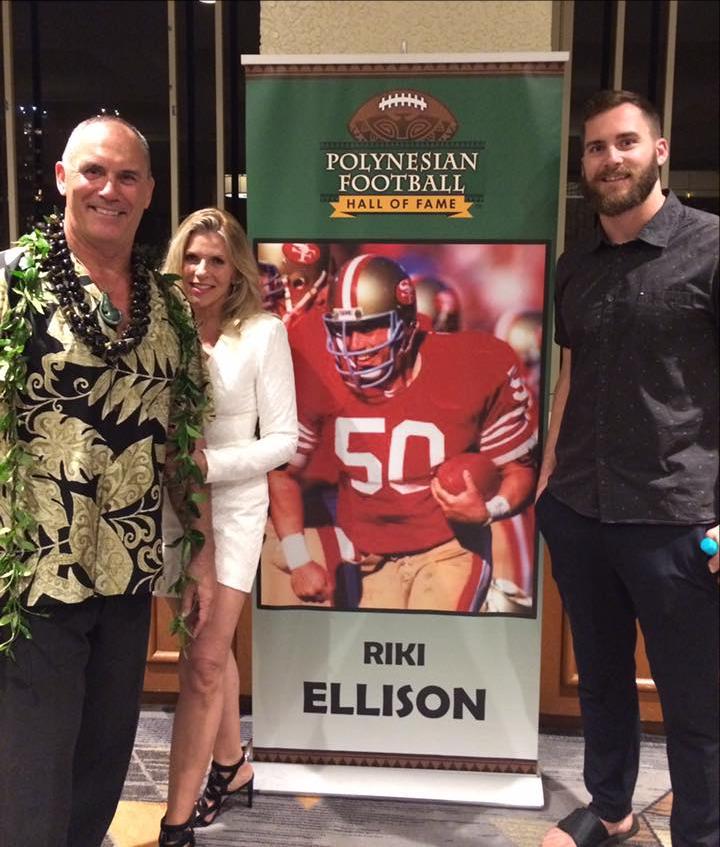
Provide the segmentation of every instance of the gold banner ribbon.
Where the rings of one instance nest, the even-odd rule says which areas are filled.
[[[335,202],[330,203],[333,209],[332,218],[351,218],[361,214],[441,214],[451,218],[471,218],[470,208],[474,204],[466,200],[462,194],[450,195],[343,195]]]

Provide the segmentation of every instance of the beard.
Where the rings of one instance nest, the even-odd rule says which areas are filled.
[[[615,217],[642,204],[650,194],[659,178],[659,167],[656,161],[651,161],[645,168],[636,173],[627,169],[619,169],[615,171],[605,171],[597,175],[592,183],[588,182],[583,173],[581,185],[584,197],[590,204],[596,213],[609,217]],[[595,187],[594,182],[600,182],[603,178],[615,174],[628,174],[632,180],[628,188],[623,192],[619,192],[614,195],[603,193],[601,189]]]

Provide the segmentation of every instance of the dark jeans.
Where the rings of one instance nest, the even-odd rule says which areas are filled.
[[[673,797],[671,828],[673,847],[718,847],[718,589],[716,577],[707,570],[708,557],[698,547],[704,527],[662,525],[604,524],[576,513],[546,492],[537,503],[536,516],[551,553],[553,573],[570,621],[579,676],[579,693],[585,740],[585,784],[592,797],[591,809],[608,822],[620,820],[630,811],[639,762],[639,716],[635,674],[636,619],[640,621],[651,669],[663,710]]]
[[[20,639],[15,646],[15,660],[0,658],[0,847],[99,847],[112,820],[121,793],[135,738],[146,656],[151,600],[150,596],[95,598],[76,604],[48,608],[49,617],[31,617],[32,640]]]

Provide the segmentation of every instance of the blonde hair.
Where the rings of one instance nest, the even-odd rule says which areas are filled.
[[[243,228],[232,215],[216,208],[205,208],[192,213],[183,220],[169,244],[163,267],[164,272],[182,276],[183,260],[188,243],[193,236],[203,233],[214,233],[220,235],[226,243],[228,255],[236,276],[222,310],[221,331],[240,330],[244,321],[256,314],[263,312],[259,270]]]

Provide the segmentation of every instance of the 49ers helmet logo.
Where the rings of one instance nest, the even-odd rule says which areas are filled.
[[[402,305],[412,305],[415,301],[415,292],[411,281],[406,277],[397,283],[395,293],[398,303]]]
[[[313,243],[284,243],[281,250],[287,259],[297,264],[304,265],[313,265],[318,262],[321,256],[321,252],[319,246]]]

